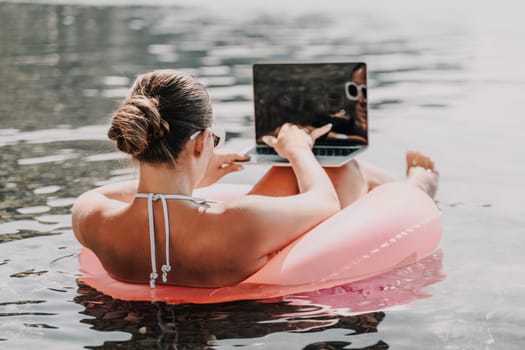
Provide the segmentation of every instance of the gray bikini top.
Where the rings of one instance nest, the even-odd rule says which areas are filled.
[[[169,242],[170,234],[169,219],[167,203],[167,199],[182,200],[187,200],[192,201],[198,204],[214,203],[216,201],[211,201],[201,198],[183,195],[171,194],[137,193],[134,198],[142,198],[147,199],[149,227],[150,248],[152,272],[151,272],[149,277],[150,283],[150,288],[155,288],[155,283],[158,277],[156,259],[155,234],[153,204],[152,202],[160,199],[162,204],[165,227],[165,239],[166,243],[165,248],[166,263],[161,266],[162,276],[162,280],[165,284],[167,281],[167,276],[171,269],[169,257]]]

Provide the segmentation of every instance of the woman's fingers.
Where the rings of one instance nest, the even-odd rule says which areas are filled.
[[[223,155],[222,162],[225,163],[240,162],[249,160],[250,158],[249,156],[245,154],[235,153],[230,153]]]
[[[332,127],[332,124],[327,124],[319,128],[315,128],[311,126],[301,126],[289,123],[285,123],[281,126],[277,136],[269,135],[262,136],[262,141],[274,149],[282,158],[288,158],[288,152],[296,152],[293,150],[304,148],[309,148],[311,149],[316,139],[329,132]]]
[[[266,135],[262,137],[262,141],[268,145],[269,146],[273,148],[274,148],[277,143],[277,138],[274,136],[268,135]]]
[[[306,136],[307,138],[303,139],[309,144],[310,148],[315,140],[329,132],[332,128],[332,124],[327,124],[323,126],[318,128],[314,128],[310,126],[302,127],[290,123],[286,123],[281,126],[277,137],[272,135],[266,135],[262,137],[262,141],[271,147],[275,149],[281,139],[285,139],[284,143],[288,142],[289,144],[291,140],[299,140]]]
[[[238,162],[247,161],[251,158],[246,154],[245,154],[229,152],[222,150],[220,150],[215,152],[216,161],[220,164],[227,163]]]
[[[233,162],[246,161],[250,160],[250,156],[246,154],[234,153],[235,154],[230,154],[228,158],[228,162]]]
[[[312,139],[312,140],[316,141],[315,140],[324,135],[330,131],[332,127],[332,124],[330,123],[315,129],[311,131],[310,135]]]
[[[242,164],[236,163],[227,163],[222,166],[220,170],[221,171],[223,175],[234,172],[243,170],[244,168]]]

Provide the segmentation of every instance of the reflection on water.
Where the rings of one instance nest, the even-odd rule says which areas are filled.
[[[84,285],[80,285],[75,301],[86,308],[82,313],[91,317],[80,321],[92,325],[96,331],[122,331],[131,335],[130,340],[106,342],[102,345],[89,348],[96,349],[141,349],[146,348],[169,349],[203,349],[220,345],[223,340],[234,339],[235,346],[243,346],[245,337],[256,343],[258,338],[263,343],[262,337],[281,332],[319,332],[331,328],[343,329],[352,336],[377,331],[378,326],[385,316],[384,312],[372,312],[355,316],[337,317],[334,313],[315,306],[294,306],[283,302],[279,303],[241,302],[207,305],[168,305],[163,303],[125,302],[112,299],[96,292]],[[383,342],[369,345],[368,349],[387,349]],[[307,343],[305,349],[322,349],[323,347]],[[351,342],[341,342],[333,349],[340,349]],[[301,348],[300,344],[289,343],[297,348]]]
[[[497,204],[518,203],[493,184],[502,177],[493,168],[505,170],[505,185],[514,193],[522,181],[523,148],[511,148],[509,143],[520,135],[521,109],[511,103],[521,99],[509,86],[521,86],[525,81],[518,71],[521,47],[499,38],[493,15],[480,23],[481,38],[495,39],[478,46],[468,27],[471,15],[437,10],[431,21],[426,15],[411,17],[396,5],[354,11],[350,3],[339,3],[321,11],[300,10],[282,13],[274,6],[258,13],[215,15],[207,8],[126,6],[114,7],[102,6],[0,3],[0,77],[2,88],[0,104],[0,345],[10,349],[46,348],[67,349],[84,347],[101,349],[178,348],[235,348],[241,346],[275,349],[399,349],[521,348],[523,316],[520,307],[524,290],[521,280],[504,276],[522,276],[523,219],[509,215],[524,206],[512,205],[504,210]],[[441,256],[435,268],[412,266],[412,274],[394,275],[380,283],[354,284],[329,296],[311,293],[268,302],[245,302],[205,306],[128,303],[110,299],[77,282],[79,246],[71,232],[70,211],[75,197],[93,186],[134,176],[134,170],[106,139],[107,120],[137,73],[160,68],[181,68],[199,77],[209,88],[217,121],[225,127],[231,145],[244,145],[253,135],[251,64],[259,61],[366,61],[369,66],[371,149],[363,156],[387,165],[398,164],[404,148],[425,145],[439,160],[443,181],[438,197],[444,210],[445,230],[444,248],[449,279],[435,286],[427,286],[441,278]],[[495,147],[480,157],[480,150],[500,127],[502,104],[506,109],[506,136],[499,141],[505,152]],[[253,183],[262,171],[253,168],[232,180]],[[477,96],[474,110],[464,106],[471,93],[487,91]],[[400,305],[425,296],[427,290],[435,296],[404,307]],[[514,60],[504,60],[505,45],[512,46]],[[490,53],[490,59],[477,60],[476,50]],[[475,173],[463,169],[466,161],[470,169],[484,163]],[[495,96],[503,103],[492,106]],[[484,178],[489,185],[479,186]]]

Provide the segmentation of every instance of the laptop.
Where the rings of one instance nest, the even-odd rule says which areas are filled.
[[[255,124],[255,146],[246,153],[250,155],[250,163],[279,165],[289,165],[288,161],[278,156],[274,150],[262,141],[264,135],[277,135],[279,127],[285,123],[291,123],[308,128],[317,128],[329,123],[333,124],[332,131],[316,140],[313,151],[322,166],[342,166],[368,147],[368,125],[366,71],[366,64],[361,62],[348,62],[346,63],[272,63],[254,64],[253,69],[253,77]]]

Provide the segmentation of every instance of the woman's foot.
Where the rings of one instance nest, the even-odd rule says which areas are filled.
[[[421,189],[425,192],[433,199],[437,191],[439,174],[435,168],[434,163],[431,158],[424,154],[416,151],[408,151],[406,155],[407,167],[407,181],[411,184]]]

